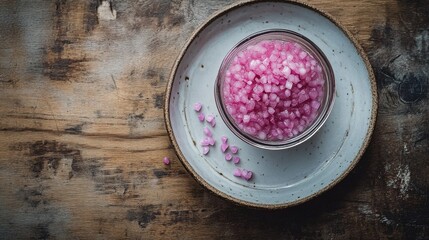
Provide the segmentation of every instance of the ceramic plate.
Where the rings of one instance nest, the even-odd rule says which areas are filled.
[[[175,64],[167,87],[165,117],[168,132],[180,160],[193,177],[201,184],[222,197],[247,206],[267,208],[283,208],[301,203],[327,190],[346,176],[357,163],[368,143],[375,123],[377,100],[374,76],[366,56],[351,34],[329,15],[305,4],[295,2],[273,1],[248,1],[234,5],[216,14],[200,27],[186,45]],[[287,29],[300,33],[318,45],[331,63],[336,79],[336,99],[332,112],[324,126],[311,138],[302,144],[287,150],[276,151],[264,150],[253,147],[243,142],[232,133],[221,120],[214,99],[214,85],[221,62],[230,49],[247,36],[268,29]],[[204,114],[214,114],[218,123],[212,131],[218,143],[207,155],[203,155],[199,144],[204,135],[203,128],[208,123],[201,123],[192,107],[195,102],[202,102]],[[219,150],[220,136],[228,136],[230,144],[239,147],[240,164],[236,165],[224,160],[224,154]],[[254,177],[249,181],[234,177],[232,173],[238,167],[254,171]]]

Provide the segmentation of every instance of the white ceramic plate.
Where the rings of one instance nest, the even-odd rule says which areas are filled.
[[[167,89],[165,115],[167,128],[178,157],[186,168],[198,182],[222,197],[247,206],[270,208],[281,208],[291,206],[306,201],[328,189],[341,180],[354,167],[368,144],[375,122],[377,99],[375,81],[370,65],[361,48],[347,30],[327,14],[305,4],[293,2],[261,1],[249,1],[234,5],[216,14],[199,28],[184,48],[173,69]],[[320,47],[332,65],[336,79],[336,100],[331,114],[324,126],[313,137],[297,147],[280,151],[261,150],[244,143],[231,132],[221,120],[214,99],[214,85],[221,62],[230,49],[244,38],[256,32],[273,29],[288,29],[304,35]],[[204,114],[212,113],[216,116],[217,124],[213,131],[217,143],[216,150],[212,149],[205,157],[199,144],[203,136],[203,127],[209,125],[201,123],[192,107],[195,102],[202,102]],[[224,154],[219,150],[220,136],[227,136],[231,145],[237,145],[240,149],[239,155],[243,161],[237,166],[224,160]],[[254,171],[254,177],[248,182],[233,176],[233,170],[238,167]]]

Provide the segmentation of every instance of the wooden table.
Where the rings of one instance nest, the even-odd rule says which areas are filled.
[[[279,211],[256,210],[237,206],[213,195],[193,180],[177,159],[167,136],[163,118],[163,101],[166,82],[176,56],[195,28],[213,13],[232,3],[224,0],[200,1],[187,0],[183,1],[113,1],[112,5],[95,0],[87,1],[25,1],[3,0],[0,4],[0,239],[75,239],[280,239],[429,239],[429,109],[428,90],[429,68],[429,7],[427,1],[383,0],[305,1],[333,15],[355,35],[367,52],[376,73],[379,96],[379,112],[373,140],[359,164],[345,180],[328,192],[301,206]],[[171,166],[163,166],[162,159],[166,155],[172,159]]]

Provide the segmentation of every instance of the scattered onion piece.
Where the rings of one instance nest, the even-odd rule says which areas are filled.
[[[233,154],[236,154],[238,151],[238,147],[236,146],[231,146],[230,149]]]
[[[215,146],[215,141],[213,137],[207,137],[209,145],[213,146],[214,144]]]
[[[194,104],[193,107],[193,108],[196,112],[200,112],[201,108],[202,108],[202,104],[198,102]]]
[[[210,125],[214,128],[216,124],[216,122],[214,118],[210,123]]]
[[[221,146],[221,150],[224,154],[225,152],[229,147],[230,146],[226,143],[222,143]]]
[[[233,173],[233,174],[235,177],[239,177],[247,181],[249,181],[253,176],[253,172],[249,170],[244,169],[236,168]]]
[[[247,180],[247,181],[251,179],[253,175],[253,172],[251,171],[247,171],[247,172],[245,175],[243,171],[242,174],[243,175],[241,175],[243,179]]]
[[[169,165],[170,163],[170,159],[168,157],[164,157],[163,159],[163,163],[166,165]]]
[[[210,149],[210,147],[208,146],[204,146],[202,147],[203,151],[203,154],[206,155],[209,153]]]
[[[205,137],[202,141],[201,139],[200,145],[201,143],[201,146],[209,146],[210,145],[210,141],[208,137]]]
[[[206,121],[209,123],[210,123],[214,120],[214,116],[212,114],[208,114],[206,117]]]
[[[209,137],[212,137],[212,133],[210,129],[206,127],[205,126],[203,130],[205,135]]]
[[[199,113],[198,116],[199,121],[202,122],[205,120],[205,117],[203,113]]]
[[[234,170],[233,175],[237,177],[241,177],[242,175],[242,171],[238,168]]]

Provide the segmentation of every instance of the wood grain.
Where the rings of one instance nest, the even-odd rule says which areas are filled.
[[[220,199],[198,185],[178,162],[168,139],[163,121],[162,107],[167,77],[178,53],[195,28],[211,14],[229,5],[230,1],[215,0],[211,1],[112,1],[111,11],[116,11],[116,19],[107,20],[108,16],[97,13],[101,1],[66,0],[38,1],[0,1],[0,239],[125,239],[243,239],[329,239],[427,239],[429,235],[429,139],[428,85],[429,73],[429,9],[425,1],[385,0],[305,1],[333,15],[355,35],[369,55],[377,76],[380,106],[377,123],[372,143],[358,166],[343,182],[327,193],[303,205],[280,211],[266,211],[243,208]],[[172,159],[171,166],[163,166],[162,159],[166,155]]]

